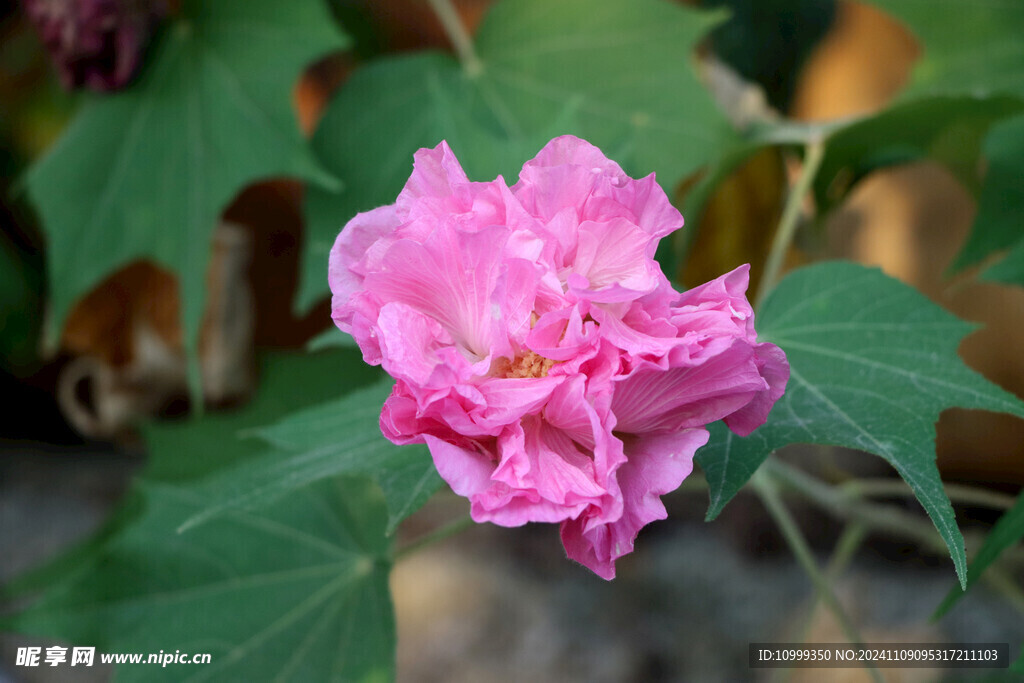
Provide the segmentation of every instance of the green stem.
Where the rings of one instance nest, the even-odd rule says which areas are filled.
[[[418,538],[396,551],[394,557],[395,563],[409,555],[427,546],[443,540],[460,532],[471,526],[474,522],[468,514],[443,525],[432,531]]]
[[[948,549],[931,523],[894,505],[880,504],[861,500],[859,492],[854,486],[845,485],[834,487],[780,461],[770,456],[762,467],[772,476],[822,509],[839,518],[862,523],[871,529],[914,540],[923,547],[938,552],[944,552]],[[1024,564],[1024,551],[1009,547],[1001,557],[1002,561],[1016,565]],[[969,548],[972,542],[972,536],[966,536]]]
[[[794,519],[782,501],[774,483],[763,468],[758,470],[751,479],[751,484],[782,533],[798,562],[814,583],[819,599],[830,609],[850,643],[856,645],[862,645],[864,640],[834,593],[828,579],[821,570],[807,542]],[[884,683],[884,678],[878,669],[869,665],[868,669],[874,681]]]
[[[440,21],[467,75],[474,78],[483,72],[483,64],[476,52],[472,40],[451,0],[428,0],[433,11]]]
[[[842,574],[866,536],[868,530],[866,526],[858,522],[849,522],[836,544],[824,574],[830,585]],[[814,617],[820,602],[820,596],[816,593],[814,599],[808,609],[807,615],[794,640],[800,643],[806,642],[807,636],[812,626]],[[791,668],[779,668],[772,677],[772,681],[782,681],[787,680],[791,673]]]
[[[845,495],[834,487],[815,478],[770,456],[762,466],[768,473],[822,508],[841,518],[859,521],[874,529],[888,532],[918,541],[927,547],[944,548],[944,544],[937,535],[933,526],[894,506],[864,503],[852,495]]]
[[[759,310],[767,295],[777,284],[787,253],[795,235],[804,198],[811,187],[824,157],[825,145],[823,138],[808,143],[800,176],[788,195],[765,265],[764,270],[759,282],[757,299],[754,309]]]
[[[981,506],[991,509],[999,509],[1006,510],[1012,508],[1016,501],[1013,496],[976,487],[964,485],[946,483],[944,487],[951,501],[964,504]],[[865,497],[914,496],[913,490],[902,479],[879,478],[877,479],[856,479],[842,484],[837,488],[845,494]]]

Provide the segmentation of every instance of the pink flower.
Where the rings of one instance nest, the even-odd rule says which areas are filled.
[[[167,0],[25,0],[25,12],[37,28],[56,67],[63,85],[69,89],[85,87],[98,92],[118,90],[128,85],[138,70],[151,36],[167,12]]]
[[[519,182],[509,189],[502,177],[490,182],[470,182],[446,143],[416,153],[413,173],[394,204],[357,215],[344,227],[332,250],[329,271],[335,323],[356,339],[368,364],[380,364],[397,381],[379,420],[384,435],[396,444],[427,443],[439,473],[456,492],[470,499],[472,518],[511,527],[530,522],[558,522],[567,554],[608,580],[615,576],[614,560],[630,552],[640,528],[667,515],[659,497],[677,488],[691,470],[694,452],[708,440],[707,424],[722,418],[736,434],[747,435],[763,422],[788,381],[789,365],[778,346],[756,342],[752,310],[746,299],[747,265],[682,294],[674,291],[653,258],[659,240],[684,223],[652,176],[633,181],[591,144],[570,135],[554,139],[521,170]]]

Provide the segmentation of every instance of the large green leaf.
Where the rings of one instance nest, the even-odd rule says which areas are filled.
[[[199,528],[178,535],[176,525],[208,502],[190,489],[154,484],[145,487],[146,509],[142,517],[24,612],[0,623],[1,627],[27,634],[58,638],[70,644],[95,646],[101,652],[156,652],[210,653],[211,664],[125,665],[118,669],[118,681],[180,680],[385,681],[393,677],[394,622],[387,581],[391,548],[383,533],[384,513],[379,491],[363,480],[325,482],[258,512],[234,512]]]
[[[391,389],[391,381],[385,381],[352,393],[341,399],[320,404],[288,416],[276,424],[256,431],[257,435],[273,446],[272,450],[219,473],[201,486],[200,490],[207,492],[207,505],[185,523],[185,528],[199,524],[232,510],[262,506],[312,482],[341,474],[369,476],[377,482],[384,493],[388,511],[387,533],[391,533],[400,521],[418,509],[440,486],[442,482],[425,447],[420,445],[397,447],[382,437],[378,423],[381,406]]]
[[[757,318],[758,338],[778,344],[787,353],[792,373],[786,392],[773,409],[766,424],[746,438],[738,438],[717,424],[710,443],[696,456],[707,477],[711,499],[707,518],[714,518],[773,450],[794,442],[836,445],[872,452],[886,459],[911,487],[948,546],[962,584],[967,577],[963,540],[935,464],[935,424],[942,410],[955,406],[1005,412],[1024,417],[1024,402],[992,384],[963,364],[957,354],[958,343],[974,327],[933,304],[917,291],[873,269],[849,263],[831,262],[800,269],[787,276],[768,298]]]
[[[448,139],[472,179],[491,180],[500,171],[513,183],[520,167],[555,133],[573,133],[592,141],[634,174],[656,172],[667,187],[712,158],[734,135],[691,69],[691,48],[723,15],[700,12],[660,0],[503,0],[491,8],[474,41],[483,69],[470,75],[451,57],[430,53],[375,61],[355,72],[329,107],[314,138],[314,148],[327,167],[347,184],[341,194],[313,190],[307,197],[309,222],[299,304],[305,308],[326,292],[326,259],[338,230],[357,212],[392,202],[410,174],[414,150]]]
[[[254,430],[275,422],[290,413],[316,404],[333,400],[379,379],[382,375],[381,370],[365,365],[358,351],[347,349],[311,354],[272,353],[264,355],[261,360],[257,393],[239,409],[207,413],[200,417],[190,417],[180,422],[153,423],[143,430],[150,457],[145,472],[146,479],[175,482],[197,478],[267,450],[265,443],[255,437]]]
[[[1008,548],[1020,541],[1024,534],[1024,494],[1021,494],[1013,508],[1004,513],[986,537],[982,546],[972,560],[969,570],[968,588],[975,584],[986,569]],[[936,617],[940,616],[949,610],[964,593],[964,591],[953,588],[936,611]]]
[[[923,54],[914,69],[910,92],[952,92],[965,93],[1008,92],[1024,94],[1024,42],[1019,39],[1024,33],[1024,4],[1015,0],[945,0],[939,3],[916,0],[870,0],[871,3],[888,12],[907,26],[923,44]]]
[[[1020,184],[1024,173],[1024,116],[1016,116],[993,127],[984,141],[984,155],[988,166],[979,202],[978,211],[970,237],[957,258],[956,267],[963,267],[980,261],[993,252],[1015,247],[1006,265],[998,264],[986,271],[985,278],[1024,285],[1024,197],[1024,187]]]
[[[246,184],[270,176],[296,176],[331,185],[336,182],[321,168],[301,136],[291,108],[291,91],[302,68],[315,58],[344,44],[324,4],[315,0],[282,3],[275,0],[187,0],[180,17],[166,29],[138,83],[121,94],[88,99],[61,138],[28,175],[28,190],[47,231],[50,262],[50,340],[55,339],[73,302],[106,275],[129,260],[149,257],[172,269],[179,277],[186,345],[194,350],[203,306],[212,232],[223,209]]]
[[[901,102],[878,114],[855,121],[828,133],[825,159],[816,177],[815,194],[820,209],[841,201],[854,184],[873,171],[884,167],[928,158],[945,164],[968,189],[978,191],[978,158],[986,133],[995,122],[1024,109],[1024,101],[1012,96],[937,95]]]

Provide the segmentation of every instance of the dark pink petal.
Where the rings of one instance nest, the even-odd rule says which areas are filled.
[[[695,451],[707,442],[710,433],[703,429],[690,429],[684,431],[638,438],[627,445],[627,462],[618,471],[618,481],[622,491],[623,509],[621,516],[610,520],[586,513],[561,525],[561,537],[568,556],[584,565],[606,580],[615,578],[615,559],[632,552],[638,531],[650,522],[666,518],[667,513],[659,497],[675,490],[692,471],[692,462]]]
[[[755,345],[755,358],[758,370],[768,385],[768,390],[758,392],[750,403],[728,416],[724,418],[726,425],[739,436],[747,436],[766,421],[768,415],[775,403],[784,393],[790,374],[790,368],[784,352],[777,346],[767,343]]]
[[[641,369],[617,382],[611,408],[617,419],[617,430],[638,435],[657,431],[676,430],[702,426],[726,417],[749,403],[758,392],[767,390],[767,384],[760,374],[750,345],[737,340],[723,353],[698,365],[658,370]]]

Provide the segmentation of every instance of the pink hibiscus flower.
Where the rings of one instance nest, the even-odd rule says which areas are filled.
[[[635,181],[588,142],[568,135],[554,139],[521,170],[519,182],[510,188],[500,176],[492,182],[470,182],[446,143],[416,153],[413,173],[394,204],[357,215],[342,229],[331,254],[329,271],[335,324],[355,337],[368,364],[381,365],[397,381],[379,420],[384,435],[396,444],[427,443],[439,473],[457,493],[470,499],[472,519],[511,527],[531,522],[558,522],[567,554],[608,580],[615,576],[615,560],[631,551],[640,528],[667,515],[659,496],[676,489],[692,469],[693,453],[709,439],[704,426],[721,418],[736,433],[744,436],[761,424],[784,389],[790,372],[784,353],[775,345],[756,342],[752,310],[745,297],[748,265],[684,293],[675,292],[653,258],[659,240],[684,223],[652,175]]]

